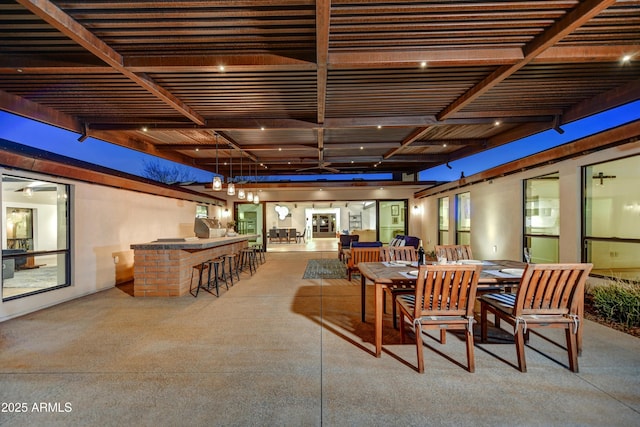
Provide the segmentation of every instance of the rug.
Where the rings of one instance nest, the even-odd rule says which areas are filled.
[[[303,279],[343,279],[347,278],[346,267],[339,259],[313,259],[308,261],[303,277]]]

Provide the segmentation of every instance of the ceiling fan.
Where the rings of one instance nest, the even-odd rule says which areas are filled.
[[[339,169],[328,167],[332,164],[329,162],[319,161],[318,166],[309,167],[300,169],[297,169],[296,172],[310,171],[313,170],[322,170],[327,171],[333,173],[339,173],[340,171]]]

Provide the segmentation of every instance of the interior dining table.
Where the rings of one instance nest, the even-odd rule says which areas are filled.
[[[366,296],[366,280],[373,282],[375,287],[375,321],[375,356],[380,358],[382,347],[384,288],[397,282],[409,283],[413,281],[414,286],[418,275],[413,275],[418,266],[404,263],[382,262],[365,262],[358,265],[361,277],[361,310],[362,322],[365,322]],[[482,264],[482,270],[478,284],[478,292],[498,292],[506,290],[511,291],[520,281],[521,275],[526,263],[520,261],[504,260],[469,260],[465,262]]]

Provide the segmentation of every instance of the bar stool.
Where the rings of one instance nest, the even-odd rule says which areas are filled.
[[[237,280],[240,280],[238,268],[238,259],[236,253],[230,253],[232,254],[227,254],[220,256],[226,260],[227,265],[226,272],[223,265],[223,273],[226,277],[228,271],[228,276],[231,281],[231,286],[234,286],[233,273],[235,272]]]
[[[260,264],[264,264],[265,260],[266,261],[264,253],[262,244],[260,243],[252,243],[251,245],[251,249],[253,249],[256,255],[256,259]]]
[[[213,259],[206,262],[210,265],[209,266],[207,288],[211,289],[212,285],[215,285],[216,292],[215,295],[219,298],[219,284],[220,272],[223,266],[223,261],[219,259]],[[225,279],[225,285],[228,291],[228,286]]]
[[[244,271],[248,266],[251,276],[256,269],[255,252],[252,248],[243,248],[240,252],[240,269]]]
[[[190,285],[190,291],[189,291],[192,296],[197,297],[200,289],[202,288],[206,291],[211,293],[208,287],[209,285],[209,280],[206,282],[203,281],[205,271],[207,271],[208,275],[207,277],[210,277],[210,265],[208,261],[206,261],[196,265],[192,267],[192,271]],[[198,273],[198,280],[197,287],[193,288],[193,277],[196,270]],[[193,293],[195,289],[195,294]]]

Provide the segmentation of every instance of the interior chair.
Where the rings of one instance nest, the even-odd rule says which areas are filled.
[[[278,240],[278,230],[276,229],[269,229],[268,238],[270,243],[274,241],[274,240]]]
[[[300,243],[301,241],[305,243],[306,243],[305,237],[306,233],[306,227],[302,233],[298,232],[296,234],[296,243]]]
[[[593,264],[528,264],[515,294],[485,294],[480,299],[481,325],[481,340],[486,343],[488,332],[488,311],[494,315],[494,324],[499,327],[499,321],[503,320],[512,325],[519,370],[526,373],[526,364],[524,346],[529,337],[529,330],[535,328],[563,328],[565,332],[569,364],[569,369],[574,372],[578,372],[578,359],[579,345],[577,336],[582,318],[585,283]]]
[[[281,242],[284,240],[284,241],[288,241],[288,230],[286,229],[280,228],[282,229],[277,229],[277,237],[280,243]]]
[[[441,253],[444,253],[448,261],[455,261],[469,259],[473,259],[473,257],[470,245],[436,245],[435,250],[436,256],[440,256]]]
[[[348,260],[347,268],[348,280],[351,281],[352,275],[355,272],[359,272],[358,263],[363,262],[380,262],[380,247],[351,247],[351,256]]]
[[[297,232],[295,228],[292,228],[288,230],[288,236],[287,241],[296,243],[297,241]]]
[[[467,361],[469,373],[475,371],[473,330],[474,316],[474,305],[478,282],[482,266],[478,265],[449,265],[423,265],[419,266],[415,290],[411,296],[406,294],[397,296],[397,307],[401,316],[400,333],[402,342],[405,343],[405,319],[414,326],[417,354],[418,372],[423,373],[424,369],[422,329],[440,329],[440,344],[446,344],[446,330],[465,330]]]

